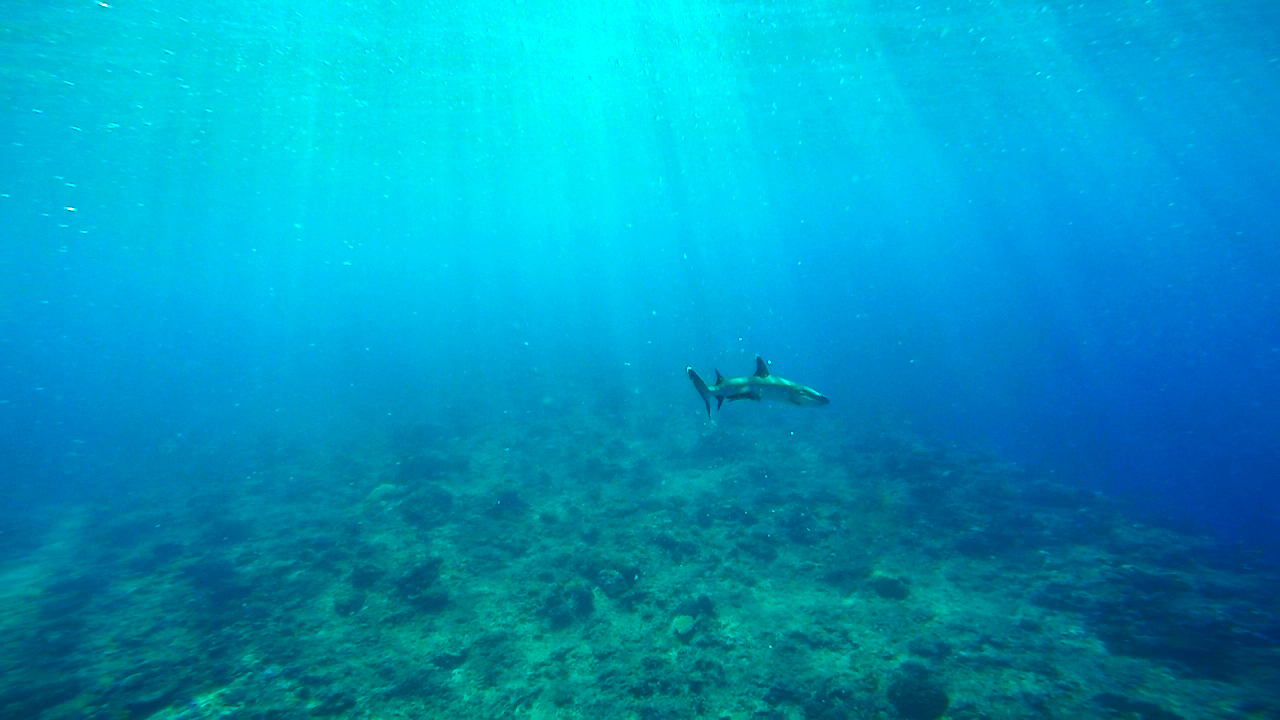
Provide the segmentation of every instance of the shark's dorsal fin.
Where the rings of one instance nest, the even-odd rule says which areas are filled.
[[[724,379],[720,372],[717,368],[715,371],[716,375],[716,379],[715,383],[717,386],[721,385]]]
[[[766,363],[761,357],[757,356],[756,359],[756,371],[754,375],[756,377],[769,377],[769,372]]]

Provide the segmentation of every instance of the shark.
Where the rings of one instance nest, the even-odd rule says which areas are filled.
[[[706,406],[709,419],[711,415],[710,399],[716,398],[718,411],[726,400],[732,401],[746,399],[758,401],[765,400],[788,403],[805,407],[825,406],[831,400],[812,388],[771,374],[765,361],[757,355],[755,374],[748,376],[724,378],[717,369],[715,383],[709,387],[690,366],[686,368],[687,373]]]

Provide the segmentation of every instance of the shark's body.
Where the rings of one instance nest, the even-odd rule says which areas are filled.
[[[785,402],[799,406],[820,406],[829,404],[829,399],[811,388],[770,374],[766,362],[757,356],[755,374],[749,376],[725,378],[716,369],[716,382],[708,387],[690,366],[686,371],[706,405],[709,418],[711,413],[710,402],[712,397],[716,398],[718,411],[725,400],[733,401],[743,399]]]

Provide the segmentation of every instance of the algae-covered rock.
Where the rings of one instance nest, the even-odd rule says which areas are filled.
[[[388,501],[398,494],[399,490],[395,485],[385,483],[379,485],[368,492],[364,499],[366,503],[373,504]]]
[[[697,621],[692,615],[682,614],[676,616],[671,623],[671,629],[674,635],[680,640],[685,641],[691,638],[696,628]]]
[[[606,568],[599,571],[597,578],[598,585],[603,593],[610,598],[616,598],[629,590],[635,582],[637,575],[627,575],[617,570],[610,568]]]

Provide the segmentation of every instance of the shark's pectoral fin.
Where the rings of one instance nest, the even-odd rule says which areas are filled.
[[[756,377],[768,377],[769,373],[766,362],[758,355],[756,358],[756,371],[754,375]]]

